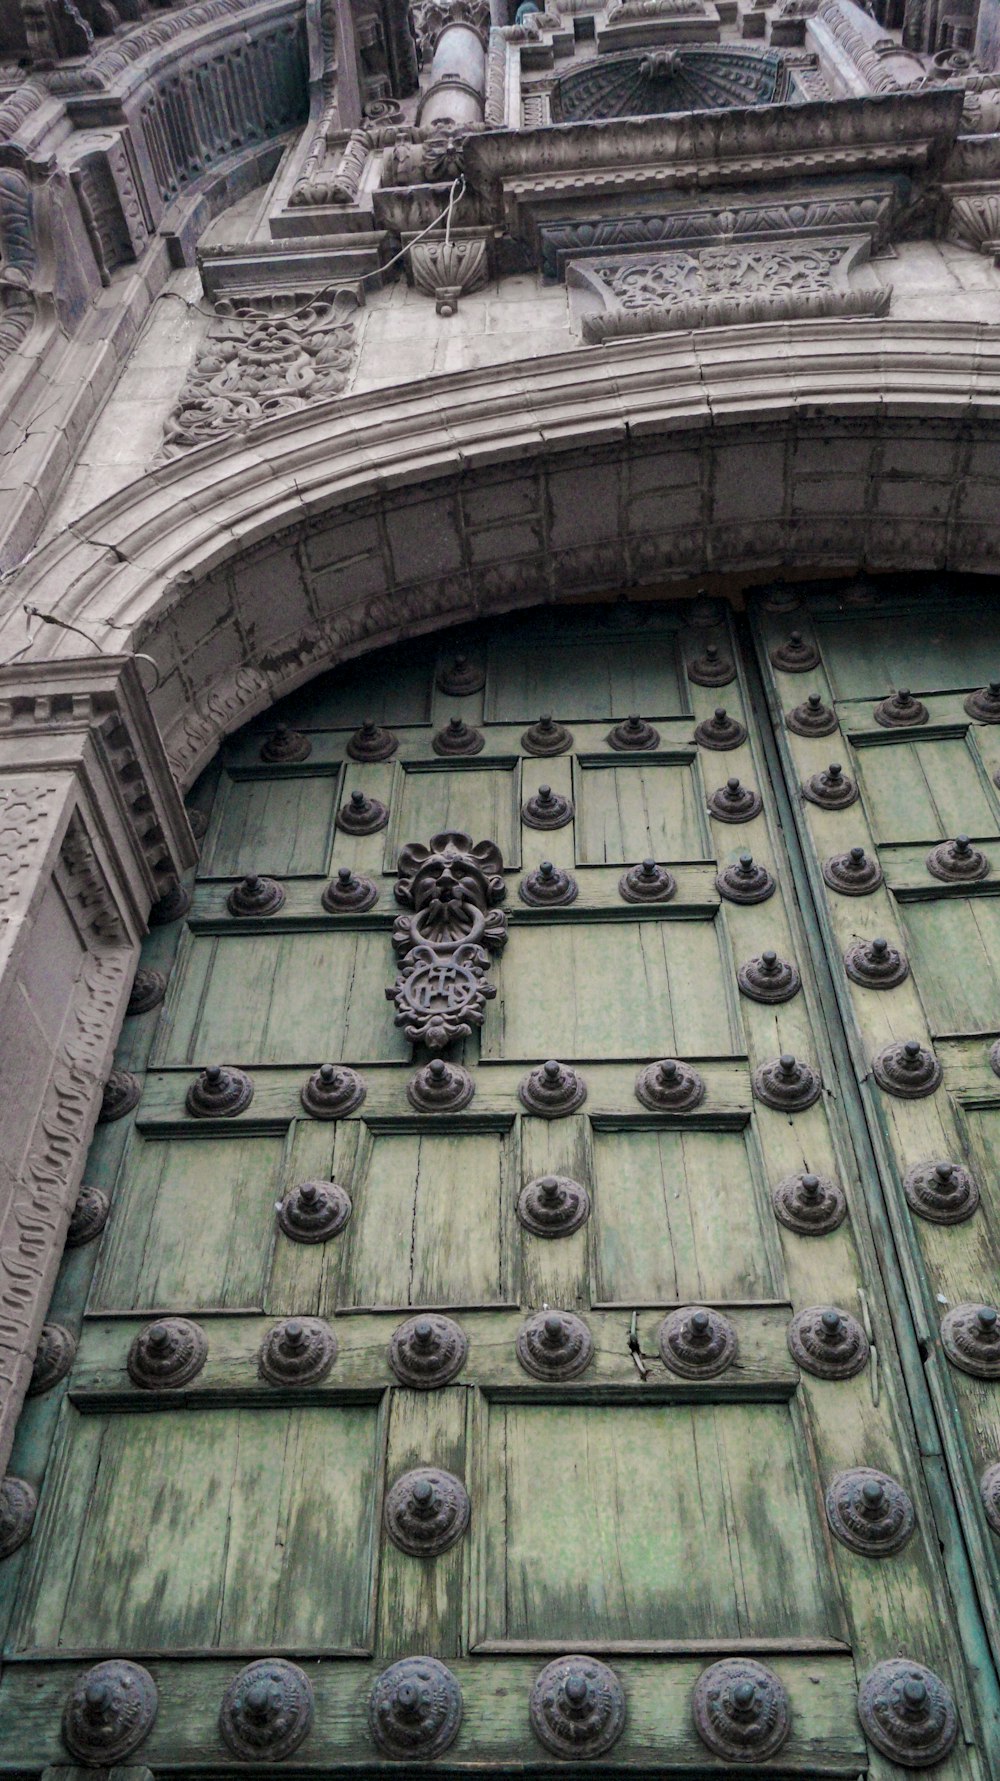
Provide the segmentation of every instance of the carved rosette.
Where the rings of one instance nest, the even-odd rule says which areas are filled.
[[[369,719],[364,721],[358,730],[353,733],[346,745],[346,751],[351,759],[361,762],[378,762],[390,759],[398,749],[398,737],[390,730]]]
[[[626,1722],[626,1702],[623,1687],[612,1669],[592,1656],[572,1655],[554,1660],[539,1673],[532,1687],[529,1703],[529,1717],[534,1734],[547,1750],[559,1757],[592,1759],[606,1753],[619,1740]]]
[[[832,1480],[826,1492],[826,1511],[830,1527],[838,1539],[851,1550],[876,1559],[891,1555],[905,1546],[914,1531],[915,1513],[911,1499],[901,1485],[889,1475],[871,1468],[857,1467],[838,1474]]]
[[[616,724],[608,734],[606,740],[610,747],[619,751],[645,751],[658,749],[660,742],[660,735],[656,728],[636,714],[630,716]]]
[[[277,1218],[280,1229],[293,1241],[308,1244],[325,1243],[337,1235],[349,1221],[352,1213],[352,1201],[345,1189],[334,1181],[316,1181],[310,1180],[294,1186],[278,1206]]]
[[[769,949],[747,961],[738,971],[738,981],[741,991],[752,1000],[768,1004],[779,1004],[793,998],[801,988],[801,977],[795,965],[782,959],[773,950]]]
[[[645,1066],[637,1075],[635,1086],[636,1096],[643,1105],[653,1111],[688,1112],[699,1106],[705,1098],[705,1081],[693,1067],[678,1059],[662,1059]]]
[[[980,1480],[980,1492],[986,1518],[990,1526],[996,1533],[1000,1534],[1000,1463],[995,1463],[983,1471]]]
[[[191,907],[192,899],[190,891],[179,883],[153,903],[148,918],[150,926],[167,926],[186,915]]]
[[[527,1319],[518,1331],[515,1347],[518,1359],[523,1369],[536,1378],[547,1380],[574,1378],[583,1373],[591,1363],[594,1351],[593,1337],[587,1324],[572,1312],[542,1311]]]
[[[990,871],[989,859],[981,850],[973,846],[968,836],[960,835],[953,840],[940,843],[926,855],[926,866],[929,873],[940,881],[961,883],[978,881],[986,877]]]
[[[825,705],[820,694],[811,692],[804,701],[786,714],[786,725],[791,732],[806,737],[822,737],[838,730],[838,720],[833,709]]]
[[[842,1379],[851,1377],[864,1370],[869,1360],[869,1342],[862,1325],[847,1312],[832,1306],[809,1307],[795,1315],[789,1323],[787,1337],[789,1349],[796,1362],[807,1372],[821,1378]]]
[[[1000,723],[1000,681],[992,681],[988,685],[969,694],[963,702],[966,713],[976,721],[986,724]]]
[[[873,893],[883,883],[883,873],[880,865],[875,859],[867,856],[863,847],[856,845],[845,852],[833,855],[823,863],[822,870],[824,881],[833,889],[842,895],[861,896]]]
[[[448,696],[461,697],[469,696],[482,690],[486,680],[485,664],[460,653],[439,670],[437,676],[437,687]]]
[[[186,1112],[196,1118],[234,1117],[243,1112],[252,1101],[254,1092],[252,1080],[246,1073],[232,1066],[209,1066],[203,1070],[188,1090],[185,1099]]]
[[[732,1323],[719,1312],[702,1306],[679,1308],[670,1314],[661,1323],[658,1339],[659,1350],[664,1363],[672,1372],[689,1379],[716,1377],[731,1365],[737,1354],[737,1335]]]
[[[325,887],[321,896],[322,907],[329,913],[363,913],[375,905],[379,896],[378,888],[372,879],[356,873],[348,865],[338,868],[336,875]]]
[[[128,1115],[138,1104],[142,1094],[142,1085],[140,1079],[130,1071],[115,1068],[111,1071],[105,1083],[98,1120],[100,1124],[112,1123]]]
[[[260,1377],[275,1385],[302,1385],[319,1383],[329,1374],[337,1358],[338,1346],[333,1330],[324,1320],[313,1317],[283,1319],[268,1331],[260,1348],[258,1360]]]
[[[717,820],[735,824],[751,820],[760,814],[763,808],[762,798],[755,789],[743,786],[737,776],[731,776],[726,784],[712,792],[708,799],[708,811]]]
[[[544,714],[521,735],[521,744],[526,753],[536,756],[550,756],[563,753],[572,747],[573,739],[572,734],[566,726],[554,720],[551,714]]]
[[[792,1721],[787,1692],[778,1677],[767,1666],[747,1658],[732,1658],[714,1664],[700,1674],[691,1700],[696,1734],[711,1752],[726,1761],[764,1762],[774,1757],[786,1742]]]
[[[426,1113],[450,1112],[460,1110],[470,1103],[475,1093],[475,1082],[470,1072],[460,1065],[448,1063],[439,1058],[434,1058],[410,1078],[406,1085],[407,1098],[416,1111]]]
[[[1000,1315],[995,1307],[983,1304],[965,1303],[953,1307],[941,1321],[941,1341],[948,1358],[962,1371],[974,1377],[990,1380],[1000,1379]]]
[[[312,743],[310,738],[304,734],[291,728],[285,724],[278,724],[273,731],[265,740],[260,749],[260,759],[266,763],[283,765],[301,763],[312,754]]]
[[[234,917],[262,917],[272,915],[283,907],[285,900],[285,891],[275,879],[251,873],[233,887],[227,898],[227,908]]]
[[[395,1330],[390,1340],[388,1356],[391,1369],[401,1384],[418,1389],[434,1389],[449,1383],[464,1366],[468,1351],[468,1342],[465,1332],[453,1319],[434,1313],[425,1313],[405,1321]]]
[[[847,1201],[842,1187],[830,1178],[806,1172],[798,1172],[784,1178],[773,1188],[772,1199],[776,1215],[782,1224],[801,1235],[824,1235],[838,1228],[843,1222],[847,1212]]]
[[[885,728],[914,726],[926,724],[929,719],[928,708],[907,689],[902,689],[889,695],[875,706],[873,713],[875,721]]]
[[[148,1735],[156,1718],[158,1699],[155,1684],[147,1670],[135,1663],[114,1659],[99,1663],[76,1678],[64,1708],[62,1723],[63,1742],[72,1756],[87,1766],[108,1768],[122,1762],[140,1746]]]
[[[581,1075],[570,1066],[564,1066],[554,1060],[548,1060],[523,1077],[518,1086],[518,1097],[526,1111],[539,1117],[548,1118],[563,1117],[576,1111],[587,1099],[587,1086]]]
[[[355,790],[350,793],[348,800],[341,808],[336,819],[336,826],[343,832],[353,835],[365,835],[377,832],[387,826],[389,814],[388,808],[378,800],[370,797],[362,790]]]
[[[676,895],[677,885],[676,880],[666,867],[651,859],[646,860],[629,868],[619,879],[618,890],[623,900],[631,904],[666,901]]]
[[[32,1486],[25,1481],[8,1474],[0,1483],[0,1561],[10,1556],[24,1544],[30,1535],[37,1507],[37,1496]]]
[[[883,938],[875,938],[870,941],[858,940],[844,954],[845,968],[849,977],[862,986],[874,989],[889,989],[897,986],[909,976],[908,961],[901,951]]]
[[[479,754],[485,746],[485,736],[479,729],[466,723],[460,716],[452,716],[449,723],[432,736],[432,750],[440,756],[469,756]]]
[[[527,1182],[518,1199],[516,1213],[521,1225],[533,1235],[549,1239],[570,1235],[587,1221],[591,1210],[590,1196],[585,1187],[571,1178],[547,1174]]]
[[[42,1395],[52,1389],[68,1375],[76,1355],[76,1340],[70,1331],[57,1323],[46,1323],[41,1330],[30,1380],[26,1394],[29,1398]]]
[[[165,971],[140,966],[136,971],[126,1011],[126,1016],[137,1016],[151,1011],[163,1001],[167,979]]]
[[[396,1481],[387,1494],[384,1513],[385,1526],[389,1537],[398,1548],[408,1554],[420,1557],[435,1557],[447,1551],[458,1542],[466,1531],[470,1520],[470,1501],[463,1482],[449,1472],[434,1467],[422,1467],[410,1471]]]
[[[201,1326],[186,1318],[172,1317],[158,1320],[144,1327],[135,1337],[130,1347],[127,1360],[128,1373],[135,1385],[147,1390],[177,1389],[188,1383],[201,1372],[206,1362],[208,1349],[207,1339]]]
[[[874,1078],[885,1091],[899,1098],[922,1098],[935,1092],[943,1079],[943,1070],[940,1062],[932,1052],[914,1039],[903,1042],[897,1041],[889,1044],[876,1054],[872,1062]]]
[[[694,739],[698,745],[710,750],[722,752],[734,749],[746,741],[747,731],[743,724],[731,717],[723,707],[717,707],[711,717],[700,722],[695,726]]]
[[[432,837],[428,845],[410,843],[399,852],[396,898],[404,910],[395,923],[392,943],[400,963],[395,981],[384,993],[396,1006],[395,1022],[410,1041],[437,1053],[484,1024],[486,1001],[495,997],[495,986],[486,979],[491,956],[500,953],[507,941],[506,917],[496,906],[506,894],[501,853],[491,841],[474,842],[460,831],[444,831]],[[437,1098],[445,1087],[438,1071],[430,1078],[424,1070],[413,1081],[427,1077],[427,1092]]]
[[[81,1247],[93,1240],[103,1231],[110,1212],[110,1203],[106,1194],[95,1186],[86,1183],[81,1185],[66,1233],[66,1248],[71,1249]]]
[[[736,667],[731,657],[721,650],[717,644],[708,644],[702,653],[689,662],[687,668],[688,678],[693,684],[710,687],[721,687],[729,684],[736,679]]]
[[[311,1074],[300,1093],[301,1102],[306,1111],[317,1119],[336,1119],[345,1117],[359,1108],[366,1098],[367,1086],[360,1074],[347,1066],[326,1063]]]
[[[368,1717],[373,1741],[385,1755],[398,1760],[429,1760],[443,1753],[454,1742],[459,1730],[462,1714],[462,1698],[458,1682],[446,1665],[431,1657],[418,1656],[404,1659],[390,1666],[376,1681],[369,1700]]]
[[[950,1691],[934,1672],[908,1658],[895,1658],[876,1665],[860,1682],[858,1712],[864,1734],[879,1752],[903,1768],[928,1768],[940,1763],[956,1742],[958,1730],[957,1712]]]
[[[578,883],[570,873],[548,861],[542,861],[538,868],[528,873],[518,884],[518,897],[529,906],[544,907],[555,907],[568,905],[576,900],[578,893]]]
[[[574,809],[572,801],[560,793],[553,792],[549,785],[541,785],[536,792],[525,801],[522,807],[522,820],[527,826],[537,830],[555,830],[565,826],[573,819]]]
[[[718,892],[725,900],[738,904],[749,905],[766,901],[774,894],[776,887],[775,880],[766,867],[754,861],[752,854],[744,849],[735,862],[731,862],[716,875],[715,882]]]
[[[859,795],[857,784],[846,774],[839,763],[833,762],[825,769],[812,775],[801,787],[803,796],[809,801],[821,808],[836,810],[848,807],[856,801]]]
[[[268,1658],[251,1663],[238,1673],[226,1689],[220,1710],[219,1727],[223,1740],[236,1757],[244,1761],[279,1761],[294,1752],[305,1739],[313,1723],[314,1705],[312,1687],[304,1672],[296,1665],[284,1659]]]
[[[761,1065],[753,1072],[752,1085],[754,1096],[768,1106],[780,1111],[793,1112],[807,1109],[818,1100],[822,1092],[821,1076],[807,1063],[786,1052],[777,1059]]]
[[[903,1180],[904,1194],[911,1208],[921,1216],[933,1222],[947,1224],[962,1222],[974,1214],[980,1204],[980,1188],[971,1173],[960,1164],[930,1161],[916,1165],[909,1170]]]

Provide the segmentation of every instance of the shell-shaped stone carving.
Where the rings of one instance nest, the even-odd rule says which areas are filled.
[[[785,1743],[791,1727],[791,1712],[787,1694],[781,1681],[767,1666],[748,1658],[731,1658],[712,1665],[700,1674],[691,1701],[696,1732],[708,1749],[724,1760],[758,1764],[774,1757]]]
[[[796,1362],[806,1371],[816,1376],[831,1379],[845,1379],[863,1371],[869,1360],[869,1343],[862,1325],[847,1312],[832,1306],[814,1306],[799,1312],[789,1323],[787,1335],[789,1349]]]
[[[813,1105],[822,1094],[822,1078],[810,1065],[785,1052],[777,1059],[763,1064],[753,1072],[752,1083],[754,1096],[768,1106],[783,1111],[801,1111]]]
[[[356,789],[350,792],[347,802],[341,807],[336,819],[336,827],[343,832],[353,835],[365,835],[378,832],[388,824],[389,812],[387,806],[379,800],[369,796],[362,790]]]
[[[987,686],[970,693],[963,702],[966,713],[976,721],[987,724],[1000,723],[1000,680],[990,682]]]
[[[332,1328],[322,1319],[307,1316],[285,1319],[274,1325],[266,1334],[259,1352],[258,1361],[260,1376],[274,1385],[317,1384],[329,1374],[337,1358],[338,1344]]]
[[[299,1095],[304,1109],[317,1119],[333,1119],[342,1118],[357,1110],[366,1098],[367,1086],[360,1074],[347,1066],[328,1063],[322,1065],[311,1074]]]
[[[439,690],[451,697],[465,697],[480,691],[485,686],[486,672],[484,663],[465,654],[458,654],[439,669],[436,679]]]
[[[826,1510],[830,1527],[839,1540],[853,1551],[875,1558],[888,1556],[900,1550],[911,1537],[915,1524],[915,1514],[912,1501],[901,1485],[889,1475],[872,1468],[856,1467],[838,1474],[832,1479],[826,1493]]]
[[[968,836],[960,835],[951,840],[940,843],[929,852],[925,861],[928,872],[937,879],[946,882],[974,882],[984,878],[990,873],[990,863],[985,853],[973,845]]]
[[[81,1247],[94,1239],[103,1231],[110,1212],[110,1203],[107,1195],[98,1187],[86,1183],[81,1185],[66,1233],[66,1247],[70,1249]]]
[[[130,1347],[127,1360],[127,1369],[134,1384],[144,1390],[177,1389],[188,1383],[201,1372],[207,1358],[208,1346],[204,1330],[189,1318],[172,1317],[155,1320],[139,1331]]]
[[[165,926],[185,916],[191,908],[192,898],[190,890],[176,882],[169,890],[152,904],[148,918],[150,926]]]
[[[942,1081],[943,1071],[940,1062],[932,1051],[915,1040],[892,1042],[876,1054],[871,1063],[876,1082],[887,1092],[899,1098],[921,1098],[934,1093]]]
[[[322,906],[328,913],[361,913],[371,908],[378,900],[378,888],[372,879],[354,872],[348,865],[338,868],[335,875],[324,888],[321,897]]]
[[[800,631],[794,629],[783,643],[779,644],[770,651],[770,660],[773,666],[783,672],[804,672],[812,670],[819,665],[820,655],[815,643],[805,638]]]
[[[88,1766],[109,1768],[121,1762],[143,1743],[155,1721],[158,1704],[157,1690],[149,1671],[136,1663],[113,1659],[98,1664],[76,1677],[65,1705],[62,1721],[62,1739],[71,1755]]]
[[[368,718],[358,728],[347,741],[346,751],[351,759],[362,762],[383,761],[392,757],[398,749],[398,737],[389,729]]]
[[[676,893],[677,887],[676,880],[666,867],[651,859],[647,859],[629,868],[619,879],[618,889],[622,899],[631,904],[670,900]]]
[[[397,1480],[387,1493],[384,1512],[386,1531],[393,1542],[402,1552],[421,1557],[434,1557],[450,1549],[466,1533],[470,1518],[470,1501],[463,1482],[448,1471],[432,1467],[421,1467],[408,1472]]]
[[[67,1376],[75,1358],[77,1345],[73,1334],[63,1326],[56,1323],[45,1323],[40,1333],[32,1372],[26,1395],[32,1397],[41,1395],[50,1390]]]
[[[571,821],[574,814],[573,801],[561,794],[553,791],[551,787],[543,784],[522,805],[522,819],[526,826],[539,830],[554,830],[564,827]]]
[[[736,668],[733,659],[715,643],[708,643],[701,654],[690,661],[687,667],[688,678],[693,684],[710,687],[719,687],[727,685],[736,679]]]
[[[855,845],[845,852],[833,855],[824,862],[822,868],[823,877],[828,886],[843,895],[856,896],[869,895],[883,883],[883,871],[877,860],[867,855],[863,847]]]
[[[517,1202],[517,1216],[522,1226],[534,1235],[549,1238],[566,1236],[581,1227],[589,1217],[591,1209],[590,1195],[583,1185],[569,1177],[546,1175],[528,1181]]]
[[[782,1224],[801,1235],[824,1235],[838,1228],[848,1213],[846,1196],[841,1186],[830,1178],[808,1172],[798,1172],[784,1178],[773,1188],[772,1199],[776,1215]]]
[[[825,704],[820,693],[810,693],[806,699],[786,714],[786,725],[790,732],[806,737],[821,737],[835,732],[839,728],[835,711]]]
[[[562,868],[549,861],[542,861],[538,868],[528,873],[518,884],[518,895],[523,902],[531,906],[564,906],[575,901],[578,894],[578,884],[574,877]]]
[[[901,689],[889,695],[875,706],[873,713],[875,721],[884,727],[890,728],[927,724],[929,716],[927,707],[907,689]]]
[[[662,1059],[649,1064],[639,1071],[635,1085],[636,1096],[643,1105],[654,1111],[688,1112],[699,1106],[705,1097],[705,1081],[693,1067],[678,1059]]]
[[[903,1179],[903,1189],[908,1203],[918,1215],[936,1223],[947,1224],[959,1223],[972,1216],[980,1204],[980,1189],[974,1177],[963,1165],[945,1161],[929,1161],[912,1166]]]
[[[485,745],[485,736],[479,729],[466,723],[461,716],[453,716],[444,727],[435,733],[432,739],[432,750],[440,756],[467,756],[479,754]]]
[[[111,1123],[126,1116],[138,1105],[142,1092],[142,1083],[136,1075],[125,1069],[115,1068],[110,1073],[104,1085],[101,1106],[97,1122],[101,1124]]]
[[[126,1016],[136,1016],[150,1011],[162,1002],[165,992],[167,977],[165,972],[151,967],[140,966],[136,971],[126,1011]]]
[[[863,1731],[875,1748],[902,1768],[928,1768],[940,1763],[952,1748],[958,1733],[958,1715],[949,1689],[935,1673],[909,1658],[894,1658],[878,1664],[863,1678],[859,1689],[858,1712]]]
[[[714,1377],[726,1370],[737,1356],[737,1333],[729,1319],[717,1311],[703,1306],[692,1306],[678,1309],[668,1315],[661,1324],[658,1339],[659,1350],[665,1365],[679,1376],[692,1379]]]
[[[523,1077],[518,1086],[518,1098],[529,1113],[545,1118],[561,1117],[576,1111],[587,1099],[587,1088],[584,1079],[577,1071],[554,1060],[548,1060]]]
[[[427,1312],[407,1320],[394,1331],[390,1340],[388,1356],[391,1369],[402,1384],[418,1389],[434,1389],[446,1384],[459,1373],[467,1358],[468,1342],[465,1332],[457,1322],[441,1314]]]
[[[843,809],[853,804],[859,796],[857,784],[843,769],[839,763],[833,762],[825,769],[814,774],[802,784],[801,790],[804,798],[822,808],[831,809]]]
[[[244,1111],[252,1100],[254,1091],[252,1080],[245,1072],[233,1066],[209,1066],[203,1070],[186,1092],[185,1105],[188,1114],[196,1118],[234,1117]]]
[[[980,1492],[986,1518],[993,1530],[1000,1535],[1000,1463],[995,1463],[983,1471],[980,1480]]]
[[[31,1485],[12,1475],[7,1475],[0,1483],[0,1561],[12,1555],[29,1538],[37,1507],[37,1496]]]
[[[626,1700],[621,1682],[611,1668],[590,1655],[572,1655],[555,1659],[540,1672],[532,1687],[529,1703],[530,1722],[535,1735],[549,1752],[559,1757],[592,1759],[605,1753],[619,1740],[626,1722]]]
[[[547,1380],[573,1378],[583,1373],[590,1364],[594,1350],[593,1338],[587,1323],[573,1313],[550,1310],[536,1313],[523,1323],[516,1336],[516,1353],[521,1366],[534,1377]]]
[[[279,1761],[294,1752],[305,1739],[313,1723],[314,1705],[312,1686],[304,1672],[295,1664],[280,1658],[267,1658],[253,1662],[240,1671],[226,1689],[220,1710],[219,1727],[223,1740],[236,1757],[244,1761]]]
[[[262,917],[272,915],[283,907],[285,900],[285,891],[277,881],[269,877],[256,874],[248,874],[230,892],[227,898],[227,908],[234,917]]]
[[[909,974],[909,964],[904,954],[884,938],[878,937],[868,941],[859,939],[846,950],[844,957],[847,976],[864,987],[875,989],[889,989],[902,983]]]
[[[760,814],[763,808],[763,802],[758,790],[743,785],[737,776],[731,776],[724,785],[711,793],[707,801],[709,813],[717,820],[730,823],[742,823],[753,819]]]
[[[656,728],[638,715],[633,714],[616,724],[608,734],[606,740],[609,746],[618,751],[656,750],[660,743],[660,736]]]
[[[352,1201],[346,1190],[334,1181],[309,1180],[295,1185],[278,1205],[277,1218],[280,1229],[293,1241],[308,1244],[323,1243],[335,1237],[349,1221],[352,1211]]]
[[[418,1656],[406,1658],[392,1665],[377,1679],[370,1696],[368,1714],[371,1734],[375,1743],[387,1756],[400,1760],[428,1760],[441,1754],[455,1741],[461,1722],[462,1700],[459,1684],[450,1670],[441,1662],[431,1657]]]
[[[801,978],[796,965],[780,958],[774,950],[769,949],[750,959],[738,969],[738,981],[741,991],[752,1000],[767,1004],[779,1004],[793,998],[801,988]]]
[[[572,734],[566,726],[554,720],[551,714],[544,714],[522,734],[521,744],[526,753],[536,756],[548,756],[560,754],[571,748],[573,741]]]
[[[447,1062],[440,1058],[434,1058],[414,1074],[406,1084],[407,1099],[417,1111],[428,1113],[457,1111],[468,1105],[475,1094],[475,1082],[470,1072],[460,1065]]]
[[[767,868],[755,861],[751,853],[745,850],[739,854],[737,861],[728,864],[716,875],[715,884],[721,898],[734,903],[747,905],[760,903],[767,900],[774,894],[776,887],[775,880]]]
[[[948,1357],[960,1370],[980,1379],[1000,1379],[1000,1314],[994,1306],[972,1302],[956,1305],[942,1318],[941,1327],[942,1344]]]
[[[261,746],[260,759],[265,762],[273,764],[293,764],[305,761],[312,753],[312,742],[308,736],[282,723],[277,725]]]
[[[724,707],[717,707],[711,717],[696,724],[694,735],[696,743],[700,746],[713,751],[726,751],[736,748],[746,741],[747,733],[745,726],[730,715]]]

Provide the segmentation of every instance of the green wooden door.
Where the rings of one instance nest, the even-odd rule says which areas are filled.
[[[815,917],[786,789],[831,748],[775,756],[749,647],[724,609],[682,603],[548,611],[389,653],[323,679],[233,738],[193,799],[208,821],[189,909],[150,933],[138,998],[117,1058],[142,1091],[135,1109],[98,1129],[76,1245],[66,1251],[36,1393],[25,1410],[11,1471],[39,1496],[32,1533],[0,1565],[7,1639],[0,1688],[0,1768],[13,1773],[122,1764],[188,1777],[258,1768],[338,1775],[413,1766],[510,1774],[576,1768],[686,1775],[892,1776],[917,1760],[949,1781],[990,1775],[993,1698],[958,1521],[986,1546],[975,1488],[961,1488],[960,1410],[981,1467],[1000,1455],[989,1385],[949,1371],[925,1332],[936,1293],[977,1298],[992,1259],[990,1005],[985,963],[961,975],[941,961],[990,942],[988,894],[923,882],[921,853],[963,821],[999,860],[991,761],[952,693],[922,741],[872,743],[853,621],[820,600],[811,613],[831,660],[815,686],[844,702],[842,757],[907,775],[902,806],[884,769],[847,812],[815,816],[821,853],[858,836],[883,857],[889,891],[914,969],[906,987],[866,999],[871,1039],[928,1031],[947,1068],[947,1098],[879,1106],[855,1085],[826,960],[838,914]],[[984,1191],[976,1221],[912,1234],[885,1167],[892,1143],[936,1157],[927,1109],[953,1119]],[[760,614],[768,644],[790,628],[783,614]],[[773,681],[783,706],[806,681]],[[851,899],[848,922],[878,906]]]

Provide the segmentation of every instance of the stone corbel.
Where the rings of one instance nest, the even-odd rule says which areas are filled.
[[[1000,191],[994,188],[962,191],[949,190],[946,195],[947,209],[944,233],[947,240],[992,257],[1000,265]]]
[[[150,906],[176,892],[179,876],[195,858],[194,841],[133,658],[92,657],[0,668],[0,1473],[5,1467],[55,1278]]]
[[[456,237],[450,240],[427,238],[409,247],[409,261],[415,287],[435,299],[437,314],[447,317],[454,315],[461,295],[469,293],[483,284],[488,276],[487,242],[481,237]]]

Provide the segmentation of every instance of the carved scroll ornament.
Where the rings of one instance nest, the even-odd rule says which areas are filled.
[[[400,964],[395,983],[385,991],[397,1010],[395,1021],[409,1040],[437,1054],[484,1022],[485,1002],[495,996],[495,987],[485,979],[492,955],[500,954],[507,940],[507,918],[495,907],[505,896],[502,855],[491,841],[475,844],[464,832],[446,831],[432,837],[428,846],[412,842],[400,851],[396,899],[407,912],[397,918],[391,939]]]

